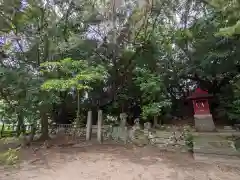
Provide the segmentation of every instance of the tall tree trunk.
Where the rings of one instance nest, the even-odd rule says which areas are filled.
[[[17,116],[17,122],[18,120],[17,124],[17,128],[16,132],[18,134],[16,134],[18,138],[23,131],[23,128],[24,124],[23,117],[20,112]]]
[[[30,146],[32,141],[34,140],[34,137],[36,132],[36,128],[35,124],[32,124],[31,127],[31,131],[29,136],[24,136],[23,135],[22,144],[23,147]]]
[[[159,127],[158,126],[158,116],[155,115],[154,117],[153,126],[155,128]]]
[[[34,137],[36,133],[36,128],[35,124],[33,124],[32,123],[31,128],[30,136],[29,139],[31,143],[34,139]]]
[[[2,138],[3,137],[4,129],[5,124],[3,120],[3,122],[1,130],[1,137],[0,138]]]
[[[40,139],[42,140],[46,140],[49,139],[49,135],[48,122],[48,117],[46,113],[45,112],[41,112],[41,135]]]

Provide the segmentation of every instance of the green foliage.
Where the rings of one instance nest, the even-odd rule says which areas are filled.
[[[9,106],[6,102],[3,101],[5,100],[1,100],[0,103],[0,114],[1,120],[8,118],[9,118],[9,113],[10,115],[11,110]]]
[[[171,103],[168,99],[166,95],[166,90],[163,83],[162,78],[161,76],[155,73],[151,73],[148,69],[137,68],[135,72],[136,74],[135,82],[137,86],[139,86],[142,93],[143,104],[142,109],[142,115],[144,119],[147,119],[148,117],[152,117],[156,115],[161,115],[161,111],[162,111],[164,107],[167,107],[171,105]]]
[[[230,38],[235,35],[239,35],[240,33],[240,21],[237,21],[235,25],[229,27],[221,28],[219,32],[215,34],[217,35],[215,36],[219,36],[230,37]]]
[[[240,113],[240,100],[239,98],[235,100],[230,104],[228,106],[229,110],[228,108],[228,115],[231,120],[233,120],[233,122],[237,120],[239,121]]]
[[[102,66],[92,67],[88,65],[87,61],[80,60],[78,61],[70,59],[72,58],[68,58],[62,60],[58,62],[46,62],[41,64],[42,71],[44,76],[56,76],[60,79],[56,79],[58,78],[46,80],[41,86],[43,90],[47,90],[66,91],[75,88],[78,90],[90,90],[89,82],[92,82],[100,80],[100,81],[104,79],[104,69]]]
[[[237,137],[234,142],[234,147],[235,145],[236,150],[240,151],[240,138],[238,137]]]
[[[159,95],[157,94],[164,90],[164,86],[162,80],[160,79],[162,79],[160,75],[153,73],[152,73],[148,70],[147,69],[137,68],[135,72],[136,74],[135,82],[138,86],[139,84],[140,89],[143,93],[143,95],[146,101],[150,100],[150,101],[157,96]]]
[[[193,152],[193,145],[194,147],[193,139],[193,135],[191,131],[191,128],[187,126],[185,126],[183,130],[183,135],[186,147],[187,147],[188,151]]]
[[[77,80],[74,78],[75,79],[65,80],[57,80],[59,79],[53,80],[48,80],[41,86],[43,90],[52,90],[65,91],[73,87],[75,87],[79,90],[86,90],[91,88],[89,86],[85,86],[81,84],[79,84]]]
[[[144,119],[147,119],[147,117],[153,117],[154,115],[158,115],[157,116],[162,114],[163,109],[170,106],[171,104],[171,102],[166,99],[167,100],[163,100],[160,102],[156,102],[150,103],[146,105],[143,105],[142,108],[142,115]]]
[[[232,88],[233,86],[233,95],[232,99],[234,100],[230,101],[232,100],[225,102],[225,106],[228,116],[234,125],[234,123],[235,123],[239,124],[240,110],[240,89],[238,77],[237,76],[237,80],[234,82]]]
[[[218,31],[217,35],[220,36],[230,37],[235,35],[239,35],[240,31],[240,24],[239,20],[240,16],[239,9],[240,11],[240,5],[239,1],[233,0],[223,1],[225,0],[213,0],[209,2],[217,11],[221,12],[224,17],[226,17],[225,22],[225,26],[227,27],[220,28],[219,33]]]

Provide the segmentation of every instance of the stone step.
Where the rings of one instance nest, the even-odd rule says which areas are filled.
[[[195,141],[194,144],[195,147],[207,147],[205,148],[209,147],[214,149],[215,148],[233,148],[233,146],[234,142],[232,141]]]
[[[216,136],[216,133],[217,133],[218,136],[240,136],[240,131],[230,131],[232,132],[225,131],[221,131],[221,130],[217,132],[194,132],[193,131],[193,135],[197,137],[199,136],[203,137],[208,136],[206,137],[212,136]]]
[[[215,163],[215,164],[219,163],[223,163],[225,165],[236,167],[240,167],[240,158],[236,156],[221,155],[213,154],[196,153],[194,153],[193,156],[195,160],[199,162],[210,163],[210,164]]]
[[[217,132],[222,133],[236,133],[239,132],[233,129],[231,130],[226,129],[220,129],[222,130],[217,130]]]
[[[239,156],[240,158],[240,152],[237,151],[233,149],[225,149],[221,148],[217,149],[203,148],[198,148],[194,147],[193,152],[197,153],[212,154],[222,155],[235,156]]]

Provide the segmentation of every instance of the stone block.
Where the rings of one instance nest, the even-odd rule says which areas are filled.
[[[216,131],[215,125],[213,121],[212,116],[211,114],[206,114],[208,115],[194,115],[195,127],[197,131],[201,131],[205,132],[203,131],[207,132]]]

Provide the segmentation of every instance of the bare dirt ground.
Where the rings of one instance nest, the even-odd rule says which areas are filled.
[[[80,147],[76,148],[70,147],[44,149],[38,150],[35,154],[32,148],[22,151],[22,161],[19,167],[13,168],[0,167],[0,179],[3,180],[196,180],[240,180],[240,169],[217,164],[196,163],[189,154],[161,152],[155,148],[149,147],[142,148],[138,147],[117,145],[92,145],[90,146]]]

